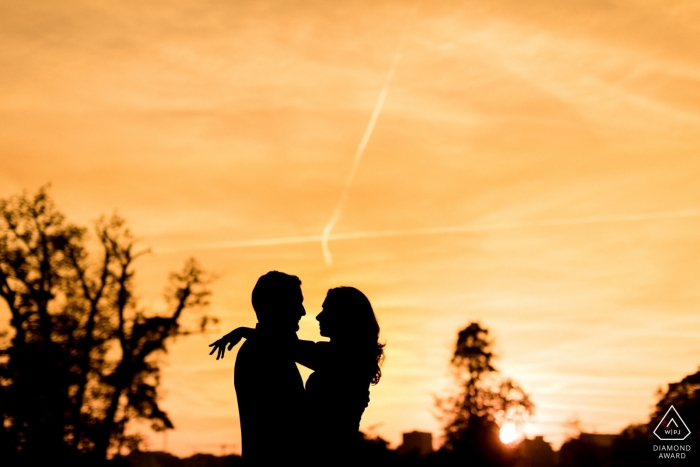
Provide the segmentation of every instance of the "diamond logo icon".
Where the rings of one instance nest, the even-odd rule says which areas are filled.
[[[682,419],[673,405],[672,404],[653,432],[659,440],[670,441],[679,441],[683,440],[689,436],[690,431],[685,423]]]

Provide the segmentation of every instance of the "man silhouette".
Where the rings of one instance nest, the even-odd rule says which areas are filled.
[[[297,339],[298,322],[305,313],[301,288],[301,282],[298,277],[272,270],[259,278],[252,292],[252,304],[258,320],[255,335],[246,341],[239,350],[234,368],[234,381],[239,409],[242,441],[242,456],[247,465],[273,465],[296,458],[301,424],[300,413],[304,392],[303,381],[289,350],[291,342]]]

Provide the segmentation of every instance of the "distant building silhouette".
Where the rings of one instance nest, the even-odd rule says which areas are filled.
[[[586,467],[591,466],[604,465],[612,459],[612,447],[617,435],[609,434],[581,433],[578,438],[566,441],[562,446],[559,453],[559,463],[560,467]]]
[[[516,454],[515,467],[553,467],[556,465],[554,452],[550,444],[543,440],[543,436],[537,436],[533,439],[525,439],[520,442],[516,449]]]
[[[128,466],[131,467],[182,467],[182,460],[179,458],[167,452],[155,451],[132,451],[125,459]]]
[[[600,449],[609,449],[618,435],[614,434],[608,434],[586,433],[581,433],[579,437],[580,440],[587,444],[595,446]]]
[[[414,431],[407,433],[403,433],[403,443],[398,447],[397,452],[400,455],[404,455],[415,451],[420,457],[424,457],[432,453],[433,453],[432,433]]]
[[[124,462],[116,465],[122,465],[128,467],[240,467],[244,465],[240,456],[236,455],[221,456],[221,457],[208,454],[195,454],[187,458],[181,459],[169,453],[165,452],[152,451],[148,452],[140,451],[132,451],[129,455],[123,458]]]

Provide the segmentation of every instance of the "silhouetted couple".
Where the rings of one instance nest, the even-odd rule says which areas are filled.
[[[299,461],[312,465],[327,464],[339,459],[351,460],[359,435],[359,426],[362,415],[369,402],[369,386],[378,382],[381,376],[380,365],[384,355],[383,345],[378,342],[379,328],[372,306],[364,294],[353,287],[337,287],[329,290],[317,318],[321,336],[330,338],[329,342],[300,341],[296,335],[301,317],[306,315],[299,277],[273,271],[259,278],[252,292],[252,304],[258,319],[256,329],[239,327],[212,344],[212,353],[218,350],[217,359],[242,339],[247,338],[238,353],[235,365],[234,380],[240,416],[243,459],[250,465],[274,465],[279,462]],[[315,371],[307,379],[305,390],[295,361]]]

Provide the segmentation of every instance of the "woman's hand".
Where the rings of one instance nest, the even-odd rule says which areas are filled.
[[[211,355],[218,351],[216,359],[223,358],[226,350],[231,350],[241,339],[250,337],[255,330],[251,328],[240,327],[235,329],[218,340],[209,345],[209,347],[213,347],[209,355]]]

